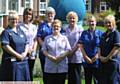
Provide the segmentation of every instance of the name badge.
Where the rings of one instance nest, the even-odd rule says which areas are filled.
[[[19,36],[23,38],[25,36],[21,35]]]

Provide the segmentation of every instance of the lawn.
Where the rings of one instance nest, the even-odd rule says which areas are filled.
[[[104,32],[106,29],[105,28],[101,26],[97,26],[96,29],[98,29]],[[88,29],[88,26],[83,26],[84,30]]]
[[[40,84],[43,84],[42,78],[34,78],[34,81],[40,81]],[[83,78],[82,80],[82,84],[85,84],[85,82]],[[66,82],[65,84],[67,84],[67,79]],[[93,84],[93,83],[92,82],[92,84]]]

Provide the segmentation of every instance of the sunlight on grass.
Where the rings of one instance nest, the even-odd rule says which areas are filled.
[[[101,26],[97,26],[96,29],[98,29],[104,32],[106,29],[105,28]],[[84,30],[88,29],[88,26],[83,26]]]
[[[38,78],[34,78],[34,81],[40,81],[40,84],[43,84],[43,82],[42,78],[36,77]],[[85,84],[85,80],[83,78],[82,80],[82,84]],[[65,84],[67,84],[69,82],[66,80]]]

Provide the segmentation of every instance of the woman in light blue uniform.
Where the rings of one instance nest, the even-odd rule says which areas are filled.
[[[82,26],[81,28],[78,28],[77,23],[78,19],[78,15],[75,13],[77,12],[71,11],[67,14],[66,18],[69,24],[67,28],[65,28],[66,34],[67,37],[72,48],[73,53],[71,53],[71,54],[68,58],[69,62],[68,66],[69,64],[68,69],[68,84],[81,84],[81,68],[82,60],[83,58],[82,53],[80,49],[80,48],[77,47],[77,44],[81,34],[83,30]]]
[[[29,57],[28,61],[29,65],[30,75],[31,81],[33,81],[33,70],[36,57],[37,42],[36,36],[37,34],[37,27],[31,23],[33,19],[33,12],[31,8],[26,8],[25,10],[24,8],[23,17],[23,22],[19,24],[19,25],[21,29],[21,31],[22,29],[25,34],[29,43],[28,46],[29,44],[29,48],[28,57]]]
[[[46,37],[45,38],[42,48],[42,50],[45,56],[46,56],[45,58],[45,62],[44,71],[46,75],[45,78],[46,82],[43,83],[46,84],[65,84],[66,74],[68,71],[68,60],[66,56],[67,56],[71,49],[70,45],[66,36],[63,36],[60,32],[61,28],[61,24],[62,24],[60,20],[56,19],[57,20],[54,20],[52,24],[53,30],[53,31],[52,35],[50,35]]]
[[[17,27],[18,21],[18,15],[15,11],[11,11],[9,14],[9,25],[3,32],[1,36],[1,40],[3,51],[2,60],[0,74],[0,80],[3,81],[29,81],[30,79],[29,73],[28,58],[26,57],[28,52],[28,48],[27,43],[28,45],[27,39],[24,33],[19,27],[18,25]]]
[[[39,48],[39,55],[41,66],[41,67],[43,74],[43,82],[47,81],[44,79],[45,75],[44,71],[45,57],[42,51],[41,50],[42,45],[45,37],[52,34],[52,29],[51,25],[54,20],[54,18],[56,14],[55,10],[53,10],[55,9],[51,7],[47,7],[46,10],[46,16],[44,17],[46,17],[44,22],[40,24],[39,24],[37,32],[37,36]]]

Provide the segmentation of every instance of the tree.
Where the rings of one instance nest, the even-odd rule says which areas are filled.
[[[120,5],[119,0],[103,0],[107,2],[109,7],[111,7],[112,10],[115,11],[115,15],[117,23],[118,30],[120,31]]]

